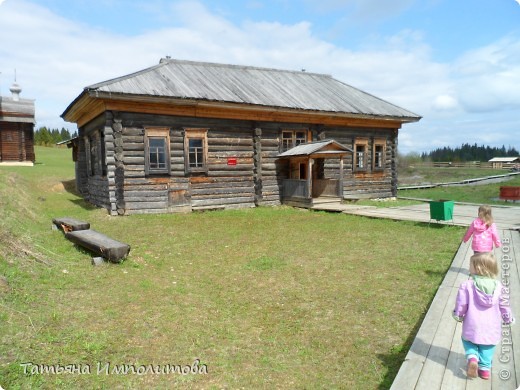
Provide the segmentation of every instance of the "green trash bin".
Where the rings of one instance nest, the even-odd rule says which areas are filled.
[[[448,220],[453,220],[454,201],[446,200],[440,200],[436,201],[430,201],[430,219],[441,220],[445,221]]]

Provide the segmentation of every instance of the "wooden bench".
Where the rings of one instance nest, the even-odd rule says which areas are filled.
[[[516,201],[520,200],[520,186],[501,186],[500,189],[500,193],[499,198],[502,200],[511,200],[516,202]]]
[[[79,230],[67,232],[65,233],[65,237],[74,243],[87,249],[112,262],[119,263],[127,256],[130,250],[130,246],[126,244],[110,238],[107,236],[94,230],[89,229],[87,230]]]
[[[63,217],[59,218],[54,218],[52,221],[54,225],[66,233],[68,232],[82,230],[86,230],[90,229],[90,223],[82,221],[67,217]]]

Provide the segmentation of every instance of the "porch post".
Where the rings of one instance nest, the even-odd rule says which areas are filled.
[[[314,163],[314,159],[310,158],[309,158],[308,162],[307,171],[307,180],[308,192],[307,197],[310,199],[312,199],[312,167]]]
[[[339,185],[338,191],[338,195],[341,197],[339,198],[343,198],[343,181],[344,161],[344,156],[340,156],[339,169],[339,180],[338,187]]]

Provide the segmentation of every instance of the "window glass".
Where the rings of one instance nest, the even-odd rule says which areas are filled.
[[[285,151],[291,148],[292,148],[292,132],[288,131],[283,131],[282,134],[282,151]]]
[[[149,138],[149,168],[152,170],[163,169],[167,169],[166,160],[166,138]]]
[[[306,132],[302,131],[297,131],[295,135],[295,145],[293,146],[297,146],[301,144],[306,142]]]
[[[290,149],[294,147],[307,142],[307,131],[290,131],[286,130],[282,132],[282,141],[281,150],[282,152]]]
[[[357,159],[356,164],[356,168],[361,169],[363,169],[365,166],[365,145],[356,145],[356,155]]]
[[[192,168],[198,168],[203,167],[204,163],[203,156],[204,155],[203,150],[203,139],[197,138],[189,138],[189,166]]]
[[[383,166],[383,146],[381,145],[376,145],[375,148],[374,162],[375,168],[382,168]]]

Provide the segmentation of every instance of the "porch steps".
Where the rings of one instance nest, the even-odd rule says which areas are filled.
[[[312,199],[312,204],[310,208],[314,210],[329,211],[341,212],[342,208],[341,197],[332,197],[326,196],[328,197],[320,197]]]
[[[334,203],[335,204],[339,204],[341,203],[341,199],[340,197],[326,196],[320,196],[322,197],[313,198],[312,201],[313,205],[328,204]]]

